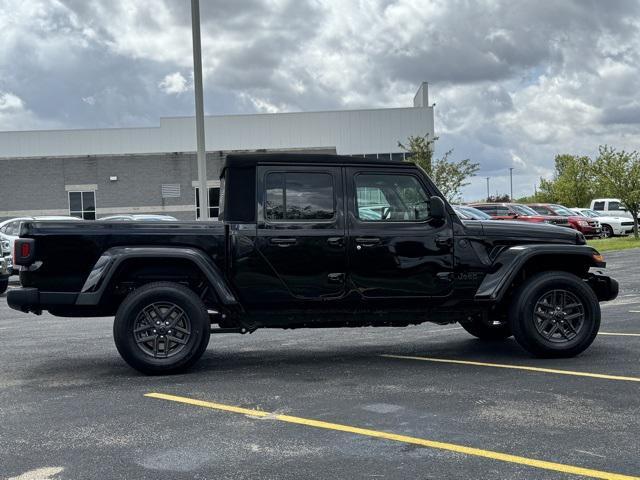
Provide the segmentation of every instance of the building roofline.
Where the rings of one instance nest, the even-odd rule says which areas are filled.
[[[286,112],[273,112],[239,113],[227,114],[205,115],[205,119],[216,118],[252,117],[283,116],[287,116],[305,114],[311,114],[342,113],[346,114],[363,112],[413,110],[418,109],[434,109],[430,106],[428,107],[401,107],[379,108],[348,109],[346,110],[326,110],[308,111]],[[168,120],[176,120],[195,119],[195,116],[188,116],[165,116],[159,117],[159,124],[147,126],[115,127],[111,126],[104,127],[48,129],[18,130],[0,130],[0,135],[4,134],[23,133],[38,133],[55,132],[59,133],[68,132],[74,132],[118,131],[152,129],[158,129],[162,128],[162,122]]]

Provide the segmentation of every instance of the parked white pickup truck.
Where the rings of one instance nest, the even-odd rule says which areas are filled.
[[[617,217],[633,218],[632,216],[625,207],[623,203],[620,199],[612,198],[599,198],[591,200],[590,209],[595,211],[602,215]]]

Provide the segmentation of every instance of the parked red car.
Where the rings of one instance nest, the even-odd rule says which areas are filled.
[[[538,213],[543,215],[563,217],[567,218],[571,227],[579,231],[588,238],[591,237],[600,237],[602,232],[601,226],[597,220],[576,215],[570,210],[562,205],[542,203],[537,203],[535,204],[528,204],[529,207]]]
[[[492,216],[492,218],[499,220],[512,220],[536,223],[546,223],[560,226],[569,227],[569,223],[567,219],[563,217],[542,215],[538,213],[525,205],[512,203],[480,203],[469,205]]]

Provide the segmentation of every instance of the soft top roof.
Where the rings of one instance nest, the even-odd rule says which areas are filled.
[[[250,153],[248,154],[229,154],[224,161],[222,169],[223,171],[227,168],[250,168],[260,164],[281,164],[294,163],[317,164],[336,164],[341,165],[354,164],[358,165],[365,164],[396,166],[402,165],[409,166],[413,163],[387,160],[381,160],[362,157],[357,157],[342,155],[319,154],[303,153]]]

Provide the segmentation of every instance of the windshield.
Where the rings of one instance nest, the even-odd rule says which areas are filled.
[[[514,204],[510,206],[520,215],[531,216],[537,216],[538,214],[537,212],[529,207],[522,205]]]
[[[554,212],[559,215],[566,216],[572,216],[576,214],[564,206],[558,205],[552,205],[551,207]]]
[[[469,217],[478,220],[487,220],[492,218],[491,215],[472,207],[465,206],[463,207],[458,207],[461,211],[465,213]]]
[[[594,218],[600,216],[596,211],[588,209],[584,209],[586,210],[581,210],[580,213],[585,216]]]

